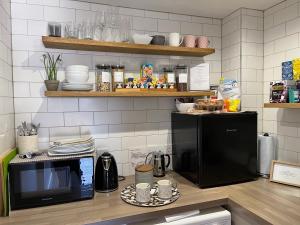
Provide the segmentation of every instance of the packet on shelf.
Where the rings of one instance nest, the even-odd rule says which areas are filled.
[[[153,80],[153,64],[142,64],[141,67],[140,76],[141,74],[141,80],[140,84],[141,88],[153,88],[155,87],[152,82]]]
[[[294,59],[293,62],[293,79],[296,80],[300,80],[300,58],[296,58],[298,59]]]

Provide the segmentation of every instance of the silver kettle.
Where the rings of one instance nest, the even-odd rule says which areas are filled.
[[[153,165],[153,175],[156,177],[161,177],[165,176],[165,172],[168,167],[170,164],[170,156],[169,154],[165,154],[160,151],[156,152],[151,152],[147,155],[145,160],[145,164],[149,164]],[[166,164],[165,158],[167,158],[167,162]]]

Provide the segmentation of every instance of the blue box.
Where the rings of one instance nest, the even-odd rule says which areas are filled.
[[[282,80],[293,80],[293,65],[292,61],[286,61],[288,62],[283,62],[282,65]]]

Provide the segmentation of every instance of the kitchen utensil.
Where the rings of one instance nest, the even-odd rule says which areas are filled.
[[[165,172],[167,167],[169,166],[170,162],[170,155],[168,154],[164,154],[160,151],[156,152],[151,152],[147,155],[145,160],[145,164],[149,164],[153,165],[153,175],[156,177],[161,177],[165,176]],[[168,162],[166,164],[165,161],[166,156],[168,158]],[[151,156],[150,161],[151,162],[147,162],[149,161],[149,156]]]
[[[145,203],[150,201],[150,189],[151,187],[149,183],[140,183],[136,184],[136,201],[140,202],[141,203]]]
[[[196,41],[196,44],[198,48],[208,48],[208,47],[210,43],[210,40],[209,42],[208,37],[204,36],[199,36]]]
[[[71,83],[73,84],[67,83],[63,83],[62,85],[62,89],[65,90],[73,91],[71,90],[78,91],[88,91],[93,90],[93,84],[87,84],[89,83],[83,84],[77,84]]]
[[[146,45],[150,44],[150,43],[153,38],[154,37],[152,37],[147,34],[133,34],[132,37],[135,44],[142,44]]]
[[[61,24],[59,23],[53,22],[49,22],[48,25],[48,35],[50,36],[57,37],[61,37]]]
[[[29,132],[28,131],[28,135],[22,136],[18,136],[17,138],[18,152],[19,154],[23,154],[29,152],[37,152],[38,150],[38,135],[33,135],[29,136]]]
[[[135,184],[142,183],[149,183],[152,188],[153,184],[153,166],[149,164],[142,164],[144,165],[140,165],[136,166],[135,171]]]
[[[184,47],[194,48],[196,44],[196,37],[193,35],[186,35],[185,37],[184,35],[184,39],[183,41]]]
[[[194,108],[195,107],[195,103],[185,103],[179,102],[176,98],[176,108],[178,111],[183,113],[188,112]]]
[[[165,44],[165,40],[166,40],[165,36],[161,35],[155,35],[151,37],[153,38],[150,43],[152,45],[163,45]]]
[[[177,47],[181,45],[183,41],[183,39],[180,35],[179,33],[170,33],[169,36],[169,45],[172,46]]]
[[[156,182],[153,187],[150,191],[150,201],[145,203],[141,203],[136,200],[136,188],[135,184],[126,187],[122,190],[120,195],[122,200],[127,203],[135,206],[146,207],[157,207],[166,205],[170,204],[174,202],[180,197],[180,193],[176,187],[172,187],[172,197],[169,199],[162,199],[158,197],[158,185]]]
[[[95,177],[95,188],[97,192],[110,192],[115,191],[118,187],[118,172],[116,162],[114,158],[110,153],[106,152],[105,152],[101,155],[100,155],[98,159],[96,164]]]
[[[158,197],[162,199],[170,199],[172,196],[172,184],[170,180],[160,180],[157,182],[158,186]]]

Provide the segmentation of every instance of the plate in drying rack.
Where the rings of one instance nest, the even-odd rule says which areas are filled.
[[[172,203],[176,201],[180,196],[180,194],[177,188],[173,187],[172,188],[172,197],[169,199],[162,199],[158,197],[157,192],[158,185],[156,184],[154,184],[152,189],[150,190],[156,194],[151,195],[151,197],[150,202],[145,203],[141,203],[136,201],[136,196],[135,185],[133,184],[129,186],[128,186],[121,191],[121,199],[127,203],[133,205],[143,207],[155,207],[167,205]]]

